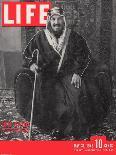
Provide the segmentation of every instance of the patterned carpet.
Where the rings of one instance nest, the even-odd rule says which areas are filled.
[[[23,118],[20,115],[17,111],[15,106],[14,91],[12,90],[0,90],[0,140],[28,140],[29,138],[29,133],[28,135],[29,129],[29,123]],[[103,135],[107,136],[108,139],[112,140],[116,140],[116,101],[114,97],[114,101],[112,104],[110,108],[109,113],[107,117],[104,121],[102,127],[95,133],[98,135]],[[50,136],[50,134],[43,133],[39,128],[33,125],[32,128],[32,140],[51,140],[55,139],[54,137]],[[69,140],[74,140],[71,136]]]
[[[12,90],[0,90],[0,140],[28,140],[29,136],[28,134],[29,130],[29,123],[23,118],[21,116],[17,111],[15,104],[14,93],[14,91]],[[36,126],[32,126],[32,139],[35,140],[50,140],[54,138],[49,137],[51,136],[43,133]]]

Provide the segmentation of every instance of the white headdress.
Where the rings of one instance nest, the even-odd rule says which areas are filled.
[[[50,44],[59,55],[60,55],[60,51],[61,51],[63,46],[66,32],[66,21],[63,9],[58,7],[53,7],[55,8],[50,9],[48,12],[47,22],[45,32],[47,38],[49,43],[50,43]],[[58,15],[63,17],[64,23],[64,29],[62,35],[58,38],[58,42],[57,40],[53,33],[51,32],[50,31],[51,26],[50,23],[51,17],[54,15]]]

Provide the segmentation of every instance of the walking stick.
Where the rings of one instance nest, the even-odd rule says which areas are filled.
[[[31,108],[31,114],[30,121],[29,134],[29,140],[31,140],[32,124],[33,119],[33,115],[34,106],[35,94],[36,83],[37,77],[37,73],[35,72],[34,84],[33,91],[32,101]],[[39,50],[37,49],[33,51],[36,52],[37,50],[37,57],[36,64],[38,64],[38,60]]]

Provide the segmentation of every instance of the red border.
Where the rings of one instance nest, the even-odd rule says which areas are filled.
[[[116,154],[116,141],[108,141],[107,142],[106,137],[102,136],[95,136],[90,138],[92,139],[89,141],[0,141],[0,155],[4,154],[11,155],[48,155],[46,154],[51,155],[98,155],[96,154],[101,155],[112,155]],[[112,152],[111,150],[104,151],[103,146],[102,149],[98,149],[95,151],[87,151],[85,147],[83,150],[84,151],[81,151],[75,150],[74,145],[75,144],[78,146],[82,144],[84,144],[86,147],[86,144],[94,144],[96,139],[102,139],[104,145],[105,144],[113,144],[113,148]],[[94,147],[95,149],[95,144]]]

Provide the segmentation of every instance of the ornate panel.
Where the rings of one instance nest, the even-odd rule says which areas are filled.
[[[112,24],[112,39],[111,48],[112,52],[111,53],[110,66],[114,75],[115,79],[115,88],[116,86],[116,0],[113,0],[113,9]]]
[[[87,41],[93,56],[97,59],[98,59],[99,55],[99,50],[100,32],[100,25],[101,7],[101,0],[72,0],[74,1],[69,0],[65,0],[63,1],[56,1],[57,6],[58,5],[61,5],[64,9],[66,13],[67,23],[68,21],[68,26],[74,28],[75,32],[76,31],[86,38]]]
[[[102,9],[101,16],[101,21],[100,36],[100,56],[101,60],[108,64],[109,65],[111,53],[111,46],[112,30],[112,0],[102,0],[101,11]]]

